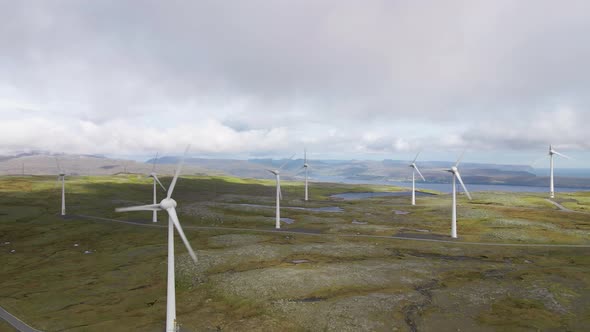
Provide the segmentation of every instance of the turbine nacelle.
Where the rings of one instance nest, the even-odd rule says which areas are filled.
[[[420,171],[416,164],[416,161],[418,157],[420,154],[420,152],[419,151],[413,161],[411,161],[410,165],[409,163],[409,167],[413,169],[413,173],[416,172],[417,172],[420,177],[424,181],[426,181],[424,177]],[[413,182],[414,180],[414,173],[413,175]],[[414,196],[414,192],[413,190],[413,194]]]
[[[551,157],[554,155],[556,155],[567,159],[571,159],[570,157],[559,152],[552,148],[552,147],[550,144],[549,151],[548,155]]]
[[[174,199],[170,198],[164,198],[159,204],[162,209],[167,210],[173,208],[175,208],[177,205],[176,201]]]
[[[452,173],[453,174],[459,173],[458,172],[458,170],[456,166],[453,166],[449,169],[445,171]]]

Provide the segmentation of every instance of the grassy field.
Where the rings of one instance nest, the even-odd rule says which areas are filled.
[[[450,240],[450,195],[418,196],[416,206],[409,206],[409,197],[386,197],[346,201],[329,198],[334,193],[402,190],[393,187],[311,183],[311,202],[304,202],[302,183],[283,182],[282,216],[295,220],[282,228],[288,232],[263,232],[274,228],[274,180],[249,180],[226,177],[190,177],[180,179],[175,192],[181,222],[200,260],[196,266],[190,260],[180,240],[176,237],[177,291],[177,317],[183,331],[363,331],[500,331],[584,331],[590,323],[590,248],[579,247],[529,247],[473,245],[468,242],[519,244],[590,245],[590,200],[589,193],[559,194],[556,201],[577,213],[560,211],[540,194],[508,193],[475,193],[472,202],[460,196],[458,210],[458,240],[454,243],[416,241],[386,238],[392,236]],[[59,190],[53,177],[0,177],[0,306],[36,328],[47,331],[162,331],[165,319],[166,283],[166,221],[152,226],[150,213],[114,213],[114,207],[151,203],[151,179],[130,175],[111,177],[73,177],[67,179],[67,218],[59,217]],[[148,227],[83,217],[90,216],[140,222]],[[323,208],[340,207],[344,212],[321,212],[287,207]],[[11,330],[6,324],[0,324],[0,330]]]

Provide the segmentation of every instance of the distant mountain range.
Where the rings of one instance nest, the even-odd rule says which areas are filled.
[[[0,156],[0,175],[56,175],[58,171],[56,158],[63,169],[67,175],[106,175],[129,174],[149,174],[152,169],[152,164],[130,160],[118,159],[111,159],[103,156],[93,155],[55,154],[44,152],[34,152],[30,153],[25,153],[12,156]],[[170,164],[157,165],[156,173],[166,175],[170,175],[174,173],[176,165]],[[213,173],[213,171],[201,169],[195,166],[189,165],[184,170],[184,174],[208,174]]]
[[[345,182],[379,181],[387,182],[410,181],[412,173],[407,161],[392,160],[374,161],[352,160],[314,160],[310,162],[309,175],[312,180],[322,181]],[[496,184],[530,186],[547,186],[549,181],[547,176],[539,176],[534,173],[535,169],[529,166],[493,164],[469,163],[465,162],[460,166],[464,182],[475,184]],[[256,159],[240,160],[189,158],[186,163],[205,169],[215,170],[223,173],[240,177],[261,178],[270,178],[269,173],[264,169],[280,167],[287,160]],[[419,166],[427,181],[433,183],[450,183],[451,177],[445,170],[451,166],[452,162],[434,161],[422,161]],[[555,177],[556,186],[586,189],[590,188],[590,177]],[[285,166],[281,176],[288,179],[303,179],[302,169],[303,159],[297,159],[291,161]],[[163,163],[176,163],[178,159],[174,157],[165,157],[157,161]],[[585,173],[590,174],[590,170]]]
[[[119,159],[111,159],[103,156],[87,155],[52,154],[45,152],[34,152],[10,156],[0,156],[0,175],[40,175],[57,174],[56,157],[58,157],[62,167],[69,175],[112,175],[129,173],[136,174],[150,174],[152,167],[153,159],[142,162]],[[391,160],[376,161],[356,160],[314,160],[310,161],[309,176],[314,181],[356,182],[371,181],[394,182],[411,180],[411,171],[407,161]],[[461,163],[462,176],[465,182],[473,184],[497,184],[531,186],[548,186],[548,176],[539,175],[544,173],[529,166],[473,163]],[[272,178],[267,169],[276,169],[288,160],[254,159],[245,160],[188,158],[183,173],[192,175],[203,174],[223,174],[247,178]],[[418,165],[429,183],[450,183],[451,177],[444,170],[451,166],[452,162],[430,161],[422,161]],[[556,186],[586,189],[590,189],[590,177],[578,175],[590,174],[590,170],[577,170],[573,176],[556,176]],[[303,179],[302,158],[288,161],[281,174],[284,179]],[[156,172],[163,175],[173,175],[179,157],[165,156],[157,159]]]

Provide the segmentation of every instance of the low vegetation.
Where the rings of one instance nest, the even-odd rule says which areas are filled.
[[[347,201],[330,198],[334,193],[403,190],[384,186],[311,183],[311,202],[304,202],[302,183],[283,182],[282,216],[294,219],[294,224],[284,224],[282,232],[274,232],[274,181],[207,176],[181,178],[175,192],[182,224],[200,259],[196,266],[190,260],[181,242],[177,240],[177,315],[183,331],[282,331],[287,330],[374,331],[490,331],[585,330],[590,322],[590,256],[588,247],[516,246],[477,245],[472,243],[559,245],[590,245],[590,197],[587,193],[558,194],[557,202],[576,212],[561,211],[539,194],[511,193],[475,193],[473,202],[460,195],[458,210],[459,241],[450,241],[450,196],[445,194],[419,196],[416,207],[409,205],[409,196],[385,197]],[[67,177],[67,217],[59,216],[59,191],[55,177],[0,177],[0,305],[35,328],[47,331],[162,331],[165,319],[166,287],[166,220],[153,225],[150,213],[114,213],[114,207],[151,203],[151,179],[135,175],[104,177]],[[309,208],[341,207],[343,212],[322,212],[288,207]],[[450,242],[427,242],[411,240],[416,237]],[[115,220],[136,222],[129,225]]]

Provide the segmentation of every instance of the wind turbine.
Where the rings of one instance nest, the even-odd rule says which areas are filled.
[[[415,174],[416,172],[419,174],[423,181],[426,181],[415,163],[420,153],[419,151],[418,153],[412,162],[409,166],[410,167],[413,169],[412,172],[412,205],[416,205],[415,200]]]
[[[460,183],[469,199],[471,200],[472,198],[461,178],[458,168],[457,168],[464,154],[461,154],[455,165],[446,171],[453,174],[453,179],[452,183],[453,187],[452,195],[452,217],[451,238],[457,238],[456,210],[456,180],[459,180]]]
[[[554,193],[554,163],[553,156],[556,155],[563,157],[567,159],[571,159],[571,158],[565,155],[558,152],[554,149],[553,150],[552,145],[550,145],[549,148],[550,168],[550,198],[554,198],[555,194]]]
[[[158,156],[158,152],[154,158],[152,170],[149,176],[153,178],[153,204],[157,204],[157,196],[156,183],[159,184],[164,191],[165,192],[167,191],[165,187],[163,185],[158,178],[156,173],[155,172],[156,164]],[[153,209],[153,213],[152,220],[153,222],[157,222],[157,211]]]
[[[276,218],[275,227],[276,229],[280,229],[280,201],[282,198],[282,194],[280,184],[280,171],[283,167],[287,165],[295,155],[294,153],[292,156],[277,169],[273,170],[269,169],[265,169],[269,172],[275,175],[276,179]]]
[[[305,201],[308,201],[308,170],[309,166],[307,162],[306,154],[306,150],[304,147],[304,162],[303,166],[305,173]]]
[[[197,263],[197,257],[186,237],[180,224],[176,211],[177,202],[172,197],[173,192],[178,178],[180,174],[184,160],[188,151],[189,147],[187,146],[185,153],[178,165],[173,179],[168,189],[167,196],[159,204],[155,204],[120,208],[116,208],[116,212],[139,211],[153,211],[166,210],[169,216],[168,239],[168,253],[167,298],[166,327],[166,332],[177,332],[175,297],[175,282],[174,259],[174,229],[175,227],[185,245],[193,261]]]
[[[55,158],[58,170],[58,176],[57,180],[58,182],[61,180],[62,189],[61,194],[61,214],[63,217],[66,213],[65,206],[65,173],[62,169],[59,162],[59,160],[57,157]]]

